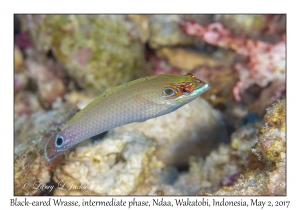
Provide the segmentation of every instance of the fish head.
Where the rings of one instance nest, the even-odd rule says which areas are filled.
[[[179,107],[193,100],[203,93],[208,90],[210,86],[209,83],[207,83],[197,78],[193,75],[189,73],[190,74],[184,75],[179,75],[173,76],[163,88],[161,92],[160,103],[165,104],[174,105]]]

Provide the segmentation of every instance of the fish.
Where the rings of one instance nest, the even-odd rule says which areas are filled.
[[[167,114],[174,111],[197,98],[200,95],[209,89],[209,84],[197,78],[193,75],[189,73],[185,75],[167,74],[162,74],[141,78],[115,87],[99,96],[71,118],[59,132],[48,139],[44,148],[44,155],[48,163],[49,162],[70,148],[82,141],[104,132],[110,130],[119,126],[135,122],[141,122]]]

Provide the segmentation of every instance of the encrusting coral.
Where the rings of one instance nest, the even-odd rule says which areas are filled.
[[[261,128],[258,135],[258,142],[252,150],[257,156],[260,161],[264,162],[265,165],[263,169],[249,170],[241,175],[232,186],[223,188],[212,194],[217,195],[286,195],[286,119],[286,100],[279,100],[272,106],[267,109],[267,113],[264,118],[264,124]]]

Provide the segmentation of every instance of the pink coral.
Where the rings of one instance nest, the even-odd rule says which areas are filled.
[[[280,96],[280,93],[285,90],[285,52],[286,48],[285,39],[285,35],[283,35],[278,43],[273,44],[258,40],[252,40],[245,37],[236,37],[231,32],[224,28],[221,23],[212,23],[205,27],[196,23],[184,22],[183,29],[186,33],[200,37],[208,43],[214,45],[227,49],[232,49],[239,55],[243,56],[245,59],[245,63],[235,63],[234,68],[239,74],[239,80],[233,89],[233,93],[237,101],[241,101],[241,96],[244,90],[255,84],[264,89],[269,83],[275,82],[277,84],[274,91],[271,91],[273,96]]]

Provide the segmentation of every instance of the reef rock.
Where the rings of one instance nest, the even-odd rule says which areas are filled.
[[[141,134],[134,132],[119,135],[109,136],[102,141],[98,141],[92,145],[77,147],[75,151],[69,153],[64,164],[57,167],[54,176],[54,180],[59,183],[58,187],[54,193],[56,195],[68,194],[93,195],[127,195],[133,193],[149,174],[152,168],[162,167],[162,163],[156,160],[154,153],[155,147],[155,143]],[[80,189],[77,187],[81,185]]]

